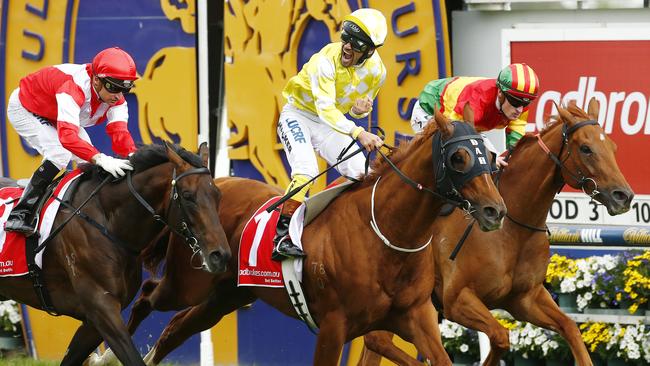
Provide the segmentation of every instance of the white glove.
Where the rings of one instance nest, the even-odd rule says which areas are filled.
[[[118,178],[125,175],[125,170],[134,170],[131,164],[128,160],[118,159],[101,153],[93,156],[94,163],[99,166],[114,177]]]

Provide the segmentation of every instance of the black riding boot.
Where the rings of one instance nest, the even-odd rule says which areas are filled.
[[[276,234],[274,238],[274,249],[272,253],[272,259],[276,261],[281,261],[287,258],[294,258],[305,257],[304,252],[292,242],[289,233],[289,225],[293,214],[300,205],[301,203],[297,201],[289,199],[283,204],[276,228]]]
[[[23,193],[18,203],[12,210],[5,225],[5,231],[10,231],[19,232],[28,235],[33,234],[36,230],[36,220],[34,220],[34,212],[41,197],[49,185],[60,170],[54,164],[47,160],[45,160],[34,173]]]

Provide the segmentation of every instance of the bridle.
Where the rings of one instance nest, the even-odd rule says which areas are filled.
[[[454,130],[453,136],[443,142],[439,129],[432,138],[432,154],[433,168],[436,173],[436,186],[434,190],[428,188],[406,176],[383,152],[377,150],[397,175],[406,183],[417,190],[425,192],[433,196],[459,208],[469,214],[473,211],[473,207],[469,201],[463,198],[459,191],[466,182],[483,173],[490,173],[490,167],[487,161],[486,149],[483,143],[483,137],[477,133],[468,123],[453,120]],[[371,198],[371,218],[370,225],[375,233],[385,245],[392,249],[400,252],[411,253],[418,252],[426,248],[432,242],[432,237],[424,244],[413,249],[400,247],[392,244],[380,230],[375,217],[375,194],[376,188],[381,178],[381,176],[374,182]],[[471,158],[471,167],[463,172],[455,171],[448,163],[450,157],[461,149],[466,150]],[[477,152],[483,156],[476,156]]]
[[[569,143],[569,139],[574,132],[580,128],[590,125],[600,125],[595,120],[587,120],[575,124],[569,127],[564,122],[562,128],[562,144],[559,152],[556,156],[542,140],[539,133],[535,135],[537,139],[538,144],[542,149],[554,163],[558,172],[564,170],[568,175],[574,179],[583,192],[593,200],[595,196],[599,194],[597,182],[592,178],[586,177],[579,168],[575,173],[569,170],[566,165],[567,160],[571,157],[571,151],[567,149],[567,157],[563,160],[560,159],[565,148]],[[533,231],[548,232],[548,227],[543,228],[532,226],[515,219],[509,213],[505,216],[514,223],[518,225]],[[591,193],[587,193],[586,187],[590,182],[593,186]],[[513,152],[509,151],[505,161],[508,161]],[[564,184],[557,190],[559,192]]]
[[[178,228],[172,225],[160,215],[156,213],[152,206],[136,191],[132,181],[132,176],[131,171],[127,171],[127,183],[130,191],[145,209],[150,212],[154,219],[167,227],[178,236],[184,238],[185,242],[192,251],[192,255],[190,259],[190,263],[196,270],[205,267],[205,261],[199,266],[193,265],[196,254],[200,254],[201,250],[198,240],[186,222],[190,222],[183,196],[178,194],[178,183],[181,179],[190,175],[199,174],[206,174],[211,176],[210,170],[204,167],[187,170],[176,177],[176,169],[174,168],[172,174],[169,209],[165,210],[168,218],[172,204],[176,203],[180,209],[182,218],[178,224]]]
[[[601,192],[598,191],[598,186],[596,182],[593,178],[586,177],[580,169],[578,168],[575,173],[571,172],[566,166],[565,163],[571,156],[571,151],[567,149],[567,155],[563,162],[560,158],[565,147],[568,146],[570,136],[577,130],[582,127],[589,125],[599,125],[597,121],[590,120],[579,122],[569,127],[563,122],[562,131],[562,144],[558,155],[554,155],[542,140],[540,134],[536,135],[538,143],[543,150],[547,153],[549,157],[556,165],[557,169],[566,171],[576,182],[583,192],[592,199]],[[590,181],[593,186],[591,193],[587,193],[586,186]]]

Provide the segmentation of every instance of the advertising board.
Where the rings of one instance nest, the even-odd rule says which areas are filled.
[[[502,30],[502,63],[524,62],[530,65],[538,74],[541,86],[540,95],[530,108],[528,131],[538,131],[542,129],[547,118],[557,112],[553,103],[565,104],[574,99],[578,106],[585,108],[592,97],[600,103],[598,122],[618,147],[616,156],[619,167],[636,195],[630,211],[624,215],[612,217],[607,214],[604,207],[589,199],[586,195],[566,187],[557,197],[549,214],[550,223],[629,225],[650,225],[650,166],[647,162],[650,157],[647,147],[650,135],[650,66],[647,61],[650,57],[650,23],[627,25],[609,24],[596,28],[592,25],[563,28],[556,24],[551,29],[540,24],[532,28],[524,26]]]

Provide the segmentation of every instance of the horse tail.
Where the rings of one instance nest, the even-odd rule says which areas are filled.
[[[159,266],[165,257],[168,246],[171,239],[170,230],[166,228],[148,245],[143,250],[140,255],[140,259],[142,260],[144,268],[151,273],[155,275]]]

